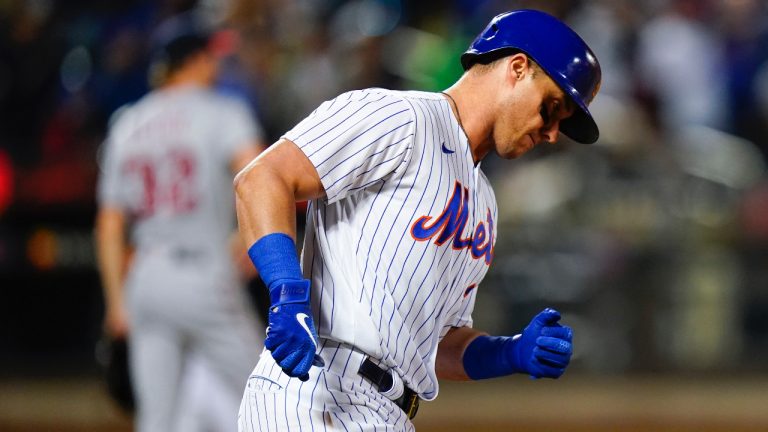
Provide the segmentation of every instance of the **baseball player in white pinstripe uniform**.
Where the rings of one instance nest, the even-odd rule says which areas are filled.
[[[217,413],[199,413],[200,404],[207,410],[221,406],[230,422],[212,428],[217,431],[233,430],[243,383],[260,352],[263,332],[253,314],[232,260],[234,236],[234,201],[230,178],[263,149],[260,129],[243,103],[216,94],[210,87],[216,75],[217,61],[208,48],[208,35],[192,32],[175,35],[163,47],[162,63],[167,72],[163,85],[124,111],[113,124],[105,148],[98,191],[99,207],[96,230],[99,261],[107,305],[105,328],[115,338],[128,336],[131,374],[137,402],[136,430],[143,432],[158,432],[212,430],[200,424]],[[202,361],[220,392],[207,391],[208,402],[190,401],[191,389],[200,377],[199,369],[189,367],[192,361]],[[126,273],[124,265],[129,244],[135,248],[135,256]],[[242,256],[246,252],[239,241]]]
[[[579,142],[595,142],[598,130],[587,108],[599,87],[600,69],[593,53],[573,31],[556,19],[538,11],[518,11],[497,16],[461,58],[466,72],[458,82],[443,93],[407,92],[372,89],[349,92],[324,103],[239,174],[235,181],[238,218],[251,258],[270,290],[271,305],[265,349],[246,386],[239,417],[240,431],[309,430],[412,430],[419,399],[432,400],[438,395],[438,378],[461,380],[488,378],[516,373],[556,379],[566,370],[572,351],[572,329],[559,323],[560,314],[551,308],[540,312],[518,336],[493,337],[472,328],[472,312],[478,288],[493,259],[496,236],[497,207],[493,191],[481,169],[481,160],[492,151],[509,160],[520,156],[540,142],[556,142],[560,130]],[[310,199],[301,268],[294,249],[295,220],[291,217],[295,200]]]

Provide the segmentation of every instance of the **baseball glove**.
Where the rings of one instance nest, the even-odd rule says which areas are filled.
[[[97,344],[96,349],[96,358],[103,370],[104,376],[107,386],[107,392],[112,399],[116,402],[119,407],[129,413],[133,413],[135,408],[135,402],[131,380],[128,359],[128,345],[126,339],[114,339],[108,336],[104,336]]]

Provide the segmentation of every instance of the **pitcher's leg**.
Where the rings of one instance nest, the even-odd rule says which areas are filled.
[[[166,432],[171,431],[174,424],[177,406],[178,390],[183,363],[181,343],[174,331],[168,328],[135,328],[130,335],[130,358],[133,383],[137,398],[137,432]]]

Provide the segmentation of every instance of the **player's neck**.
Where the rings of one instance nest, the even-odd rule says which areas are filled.
[[[165,87],[188,86],[193,86],[206,87],[211,85],[213,80],[213,74],[202,65],[193,63],[185,67],[180,69],[171,74],[165,83]]]
[[[456,104],[451,104],[457,119],[461,118],[461,125],[467,137],[474,161],[477,164],[487,155],[492,147],[491,142],[492,128],[490,112],[493,105],[487,98],[490,93],[487,89],[483,88],[484,82],[473,77],[465,73],[456,83],[445,91]]]
[[[205,79],[192,75],[176,75],[169,78],[165,83],[164,87],[179,87],[183,86],[198,87],[207,87],[211,84],[209,80]]]

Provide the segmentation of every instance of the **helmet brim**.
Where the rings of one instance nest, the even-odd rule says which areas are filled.
[[[597,141],[599,137],[599,129],[587,106],[584,102],[584,98],[580,97],[575,89],[569,86],[567,82],[564,78],[560,79],[556,76],[551,79],[563,90],[566,95],[573,103],[575,108],[573,114],[560,122],[560,131],[567,136],[578,143],[587,144],[591,144]]]
[[[599,137],[599,128],[588,110],[578,107],[571,116],[560,122],[560,131],[567,136],[578,143],[587,144],[591,144],[597,141]]]

